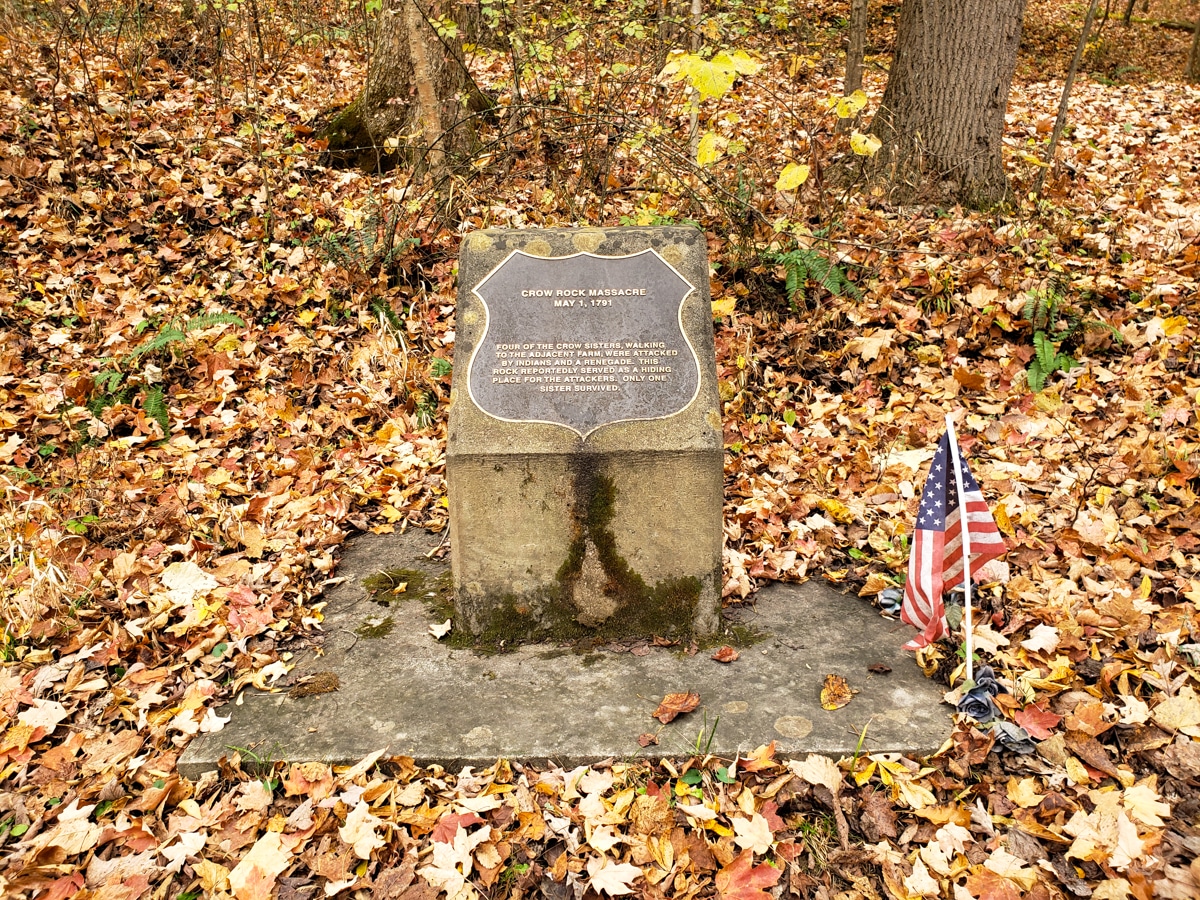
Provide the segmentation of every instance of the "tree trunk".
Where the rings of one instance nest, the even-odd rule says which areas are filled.
[[[868,7],[867,0],[851,0],[847,56],[843,94],[847,96],[862,88],[862,82]]]
[[[1128,1],[1122,20],[1124,25],[1128,27],[1131,23],[1132,16],[1136,2],[1136,0],[1128,0]]]
[[[896,50],[880,109],[871,128],[884,144],[874,160],[876,174],[890,179],[901,200],[955,200],[982,207],[1003,199],[1009,192],[1002,159],[1002,139],[1008,95],[1015,67],[1025,0],[905,0],[899,15]]]
[[[1193,39],[1188,60],[1186,72],[1188,80],[1194,83],[1200,83],[1200,13],[1198,13],[1193,35]]]
[[[317,133],[328,142],[328,149],[336,163],[368,169],[389,169],[401,162],[423,168],[440,169],[447,159],[471,147],[474,137],[468,113],[459,100],[464,93],[477,96],[457,51],[448,49],[429,22],[439,13],[433,0],[385,0],[379,15],[375,44],[362,93]]]

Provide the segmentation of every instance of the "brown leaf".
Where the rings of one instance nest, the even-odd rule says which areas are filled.
[[[820,697],[822,708],[832,711],[844,707],[851,701],[853,694],[857,692],[850,688],[845,678],[836,674],[828,674],[825,678]]]
[[[671,723],[677,716],[691,712],[699,706],[700,700],[699,694],[691,691],[684,693],[667,693],[652,716],[664,724]]]
[[[740,654],[735,648],[726,645],[719,648],[711,657],[715,661],[728,664],[737,660]]]
[[[1095,738],[1081,733],[1071,732],[1066,736],[1066,744],[1069,749],[1084,762],[1094,769],[1120,781],[1120,776],[1105,747]]]
[[[657,745],[659,741],[657,736],[651,733],[643,733],[637,737],[637,743],[644,748],[651,745]]]
[[[892,671],[891,667],[881,663],[876,663],[867,667],[869,673],[880,675],[888,674]]]
[[[863,794],[859,816],[861,829],[870,842],[877,842],[885,838],[894,838],[898,837],[896,813],[886,792],[870,789]]]
[[[986,380],[984,376],[980,374],[970,372],[962,367],[954,370],[953,374],[955,379],[962,387],[973,390],[982,389],[986,384]]]

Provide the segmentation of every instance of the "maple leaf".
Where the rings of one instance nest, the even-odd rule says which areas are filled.
[[[769,900],[770,896],[764,889],[776,885],[783,871],[768,864],[753,865],[753,852],[746,848],[727,866],[718,871],[715,877],[719,900]]]
[[[1020,646],[1032,652],[1053,652],[1057,647],[1060,641],[1059,631],[1055,627],[1042,623],[1032,629],[1029,638],[1020,642]]]
[[[750,819],[740,817],[733,819],[732,823],[735,834],[734,840],[737,845],[758,855],[764,855],[770,850],[773,840],[773,836],[766,818],[759,813],[755,813]]]
[[[66,708],[60,702],[35,698],[31,707],[22,711],[17,717],[19,722],[35,729],[40,728],[45,729],[45,734],[50,734],[55,730],[58,724],[68,716]]]
[[[356,855],[362,859],[369,859],[372,850],[385,846],[386,841],[376,833],[376,828],[383,823],[381,819],[371,814],[369,804],[364,800],[359,802],[347,816],[345,824],[339,828],[339,835],[344,842],[352,847]]]
[[[911,894],[928,897],[938,897],[941,893],[940,884],[930,875],[922,856],[918,856],[914,862],[912,873],[904,878],[904,885]]]
[[[459,828],[469,828],[473,825],[482,824],[486,821],[473,812],[462,814],[449,814],[440,819],[434,829],[431,836],[434,842],[452,843]]]
[[[1061,723],[1062,716],[1043,709],[1036,704],[1032,704],[1013,714],[1014,721],[1022,727],[1034,738],[1038,740],[1044,740],[1050,737],[1053,729]]]
[[[810,754],[804,761],[795,760],[788,762],[788,768],[794,773],[810,784],[825,786],[832,794],[837,795],[842,783],[842,774],[836,763],[827,757],[816,754]]]
[[[1131,816],[1146,825],[1158,828],[1164,827],[1165,823],[1162,817],[1170,815],[1170,805],[1162,802],[1156,788],[1157,775],[1152,775],[1124,791],[1122,798],[1122,804],[1129,812]]]
[[[460,824],[456,830],[453,841],[449,843],[438,841],[433,842],[432,864],[417,870],[429,883],[445,891],[448,898],[454,898],[462,891],[471,872],[473,863],[472,853],[476,847],[488,840],[491,836],[491,827],[486,825],[469,834]]]
[[[237,900],[269,900],[278,877],[291,863],[292,855],[283,848],[281,835],[275,832],[268,832],[263,834],[228,876],[230,888]]]
[[[739,657],[738,651],[734,648],[726,645],[721,647],[709,657],[718,662],[728,664],[736,661]]]
[[[632,882],[643,876],[641,869],[631,864],[625,863],[618,864],[602,858],[594,857],[588,859],[589,885],[598,892],[606,893],[612,896],[633,893]]]
[[[739,757],[735,762],[736,766],[744,771],[751,772],[758,772],[777,767],[779,765],[774,758],[776,750],[776,743],[773,739],[769,744],[761,745],[744,757]]]
[[[694,710],[699,706],[700,700],[699,694],[694,692],[667,693],[652,716],[664,724],[668,724],[681,714],[685,714]]]

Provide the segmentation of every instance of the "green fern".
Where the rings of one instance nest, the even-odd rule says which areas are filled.
[[[1068,371],[1077,365],[1076,359],[1059,351],[1054,341],[1043,331],[1038,330],[1034,335],[1035,354],[1029,365],[1027,378],[1030,389],[1039,394],[1044,387],[1047,377],[1057,371]]]
[[[368,310],[377,317],[382,317],[398,336],[404,332],[403,324],[398,316],[389,303],[383,297],[375,296],[368,301]]]
[[[169,413],[166,405],[162,386],[157,385],[147,390],[143,402],[143,408],[146,415],[158,423],[162,430],[165,439],[170,433]]]
[[[412,237],[397,241],[395,237],[399,220],[399,210],[387,216],[382,215],[379,206],[375,204],[365,216],[361,225],[342,232],[328,232],[315,240],[315,245],[325,259],[354,274],[365,277],[373,275],[388,267],[419,241]]]
[[[812,283],[836,296],[850,296],[858,300],[861,294],[856,285],[849,280],[843,267],[810,248],[797,248],[787,252],[776,252],[767,255],[767,259],[777,265],[783,265],[785,272],[785,287],[790,307],[795,310],[806,303],[807,286]]]
[[[231,324],[240,327],[245,327],[245,321],[235,314],[223,312],[218,312],[201,314],[193,317],[186,322],[185,329],[188,333],[222,324]]]

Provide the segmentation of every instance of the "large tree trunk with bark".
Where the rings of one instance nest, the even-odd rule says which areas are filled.
[[[874,160],[876,174],[890,179],[900,200],[952,200],[985,206],[1005,198],[1008,188],[1002,160],[1002,140],[1008,96],[1015,67],[1025,0],[904,0],[899,16],[896,49],[880,110],[871,128],[884,144]]]
[[[379,15],[375,44],[362,93],[319,132],[336,162],[368,169],[389,168],[401,162],[435,171],[441,170],[447,161],[469,149],[474,140],[470,111],[462,100],[478,96],[457,49],[442,41],[432,23],[439,14],[437,0],[385,0]]]

